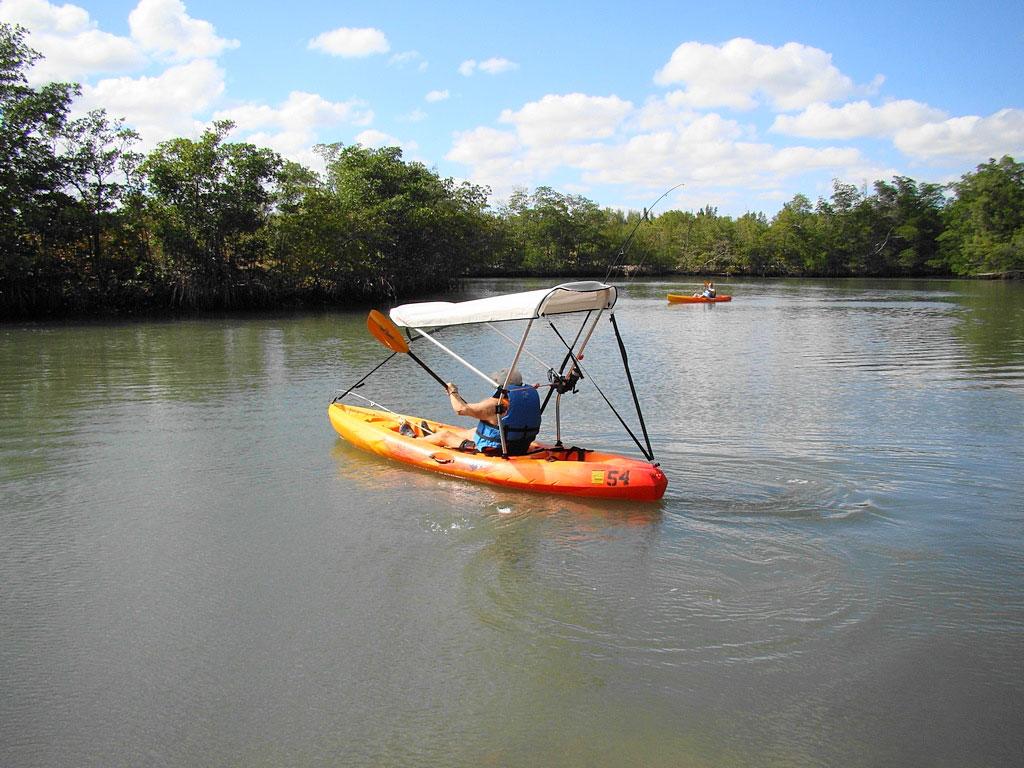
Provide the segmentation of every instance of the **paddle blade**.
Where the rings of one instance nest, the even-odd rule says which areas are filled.
[[[370,310],[367,320],[367,327],[370,333],[382,344],[395,352],[404,353],[409,353],[409,345],[399,330],[389,318],[376,310]]]

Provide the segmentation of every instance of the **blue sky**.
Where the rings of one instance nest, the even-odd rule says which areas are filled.
[[[74,81],[84,85],[76,110],[103,108],[141,131],[144,151],[169,138],[197,136],[215,118],[235,121],[233,140],[254,142],[314,168],[320,168],[313,144],[400,145],[406,160],[422,162],[442,175],[488,187],[497,206],[513,191],[545,185],[611,207],[639,209],[680,183],[656,211],[714,206],[725,216],[760,210],[770,217],[797,193],[828,198],[834,178],[860,187],[901,174],[922,182],[945,183],[1004,153],[1024,161],[1024,1],[928,2],[652,2],[404,2],[149,0],[54,2],[43,0],[0,0],[0,20],[28,28],[30,45],[47,57],[31,72],[31,82]]]

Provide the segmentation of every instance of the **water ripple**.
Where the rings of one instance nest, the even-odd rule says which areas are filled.
[[[490,531],[496,538],[480,548],[463,570],[463,587],[476,618],[501,638],[499,645],[535,647],[563,660],[569,650],[582,663],[628,657],[629,664],[653,668],[697,664],[746,664],[797,656],[833,634],[857,625],[871,609],[871,582],[851,558],[822,535],[808,536],[789,531],[786,520],[772,522],[751,535],[746,522],[676,515],[648,531],[608,529],[579,533],[579,521],[524,518]],[[542,675],[554,672],[541,664]]]

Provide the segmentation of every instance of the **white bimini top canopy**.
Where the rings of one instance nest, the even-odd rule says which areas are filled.
[[[597,281],[579,281],[544,289],[460,302],[426,302],[401,305],[390,310],[390,317],[397,326],[413,328],[434,327],[515,320],[528,320],[558,314],[609,309],[613,307],[617,298],[616,288]]]

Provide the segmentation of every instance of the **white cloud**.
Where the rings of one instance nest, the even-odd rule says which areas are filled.
[[[498,74],[518,69],[519,65],[516,63],[503,58],[492,58],[479,63],[478,67],[480,71],[490,75]]]
[[[701,113],[687,107],[682,107],[672,102],[671,98],[648,97],[641,108],[629,116],[626,128],[634,132],[640,132],[659,129],[686,123],[696,119]]]
[[[584,179],[592,183],[633,185],[644,188],[670,186],[682,182],[713,186],[755,182],[772,155],[771,145],[732,141],[717,137],[706,137],[707,124],[699,124],[675,131],[669,130],[641,134],[630,138],[622,144],[593,145],[571,158],[584,172]]]
[[[0,21],[19,24],[31,30],[51,32],[60,35],[73,35],[95,27],[87,11],[75,5],[54,6],[45,0],[3,0],[0,4]]]
[[[240,43],[236,40],[231,40],[218,37],[212,24],[203,20],[194,19],[187,14],[184,4],[178,0],[141,0],[129,16],[129,21],[132,37],[146,50],[174,61],[186,61],[190,59],[216,57],[225,50],[238,47]]]
[[[139,131],[143,138],[144,149],[166,139],[195,134],[198,123],[194,116],[204,113],[220,99],[224,91],[224,73],[212,60],[198,59],[186,64],[172,67],[156,77],[102,79],[94,86],[84,84],[82,97],[76,102],[76,109],[87,110],[103,108],[111,115],[122,116]]]
[[[45,57],[33,67],[31,80],[33,84],[60,81],[82,81],[95,74],[117,74],[135,71],[144,65],[144,58],[131,41],[97,30],[88,30],[69,38],[45,35],[33,36],[32,43]]]
[[[390,52],[390,45],[384,33],[377,29],[371,28],[347,28],[344,27],[322,33],[308,43],[308,48],[344,58],[358,58]]]
[[[241,135],[241,140],[259,147],[263,147],[273,150],[285,158],[300,163],[314,170],[322,171],[323,163],[317,164],[313,158],[317,157],[312,150],[312,146],[315,142],[309,130],[301,129],[297,131],[282,130],[275,133],[260,131]],[[235,134],[242,133],[236,127]]]
[[[799,115],[778,115],[771,130],[788,135],[812,138],[828,138],[849,139],[861,137],[889,138],[902,131],[943,120],[946,116],[942,111],[913,100],[899,100],[876,107],[865,101],[852,102],[837,108],[819,102],[811,105]]]
[[[370,129],[360,133],[355,136],[355,141],[359,144],[368,148],[397,147],[403,148],[403,152],[408,151],[417,151],[418,145],[415,141],[409,142],[404,142],[392,135],[374,129]]]
[[[694,115],[688,120],[673,125],[675,131],[684,142],[699,146],[713,143],[738,141],[745,137],[746,131],[737,121],[725,118],[715,112],[701,115]]]
[[[643,196],[684,182],[693,193],[698,189],[702,205],[712,201],[726,202],[737,188],[747,192],[761,190],[782,199],[792,195],[780,192],[782,185],[805,173],[827,170],[829,179],[861,172],[868,165],[857,149],[842,147],[777,147],[765,141],[746,140],[752,129],[720,115],[676,112],[664,101],[649,102],[639,109],[613,98],[608,104],[574,93],[568,97],[551,97],[504,116],[518,128],[515,133],[483,127],[457,135],[446,160],[470,166],[469,178],[491,187],[497,196],[507,195],[514,187],[542,184],[557,172],[575,173],[584,186],[613,185]],[[587,111],[596,105],[600,107],[588,118]],[[566,182],[558,182],[559,188],[568,189]]]
[[[467,77],[471,76],[478,71],[491,75],[495,75],[514,70],[519,68],[519,64],[503,58],[493,58],[480,62],[471,59],[462,61],[458,69],[459,73]]]
[[[418,51],[412,50],[391,55],[388,64],[400,69],[409,68],[415,68],[416,71],[423,72],[428,69],[428,63]]]
[[[452,148],[444,158],[450,161],[464,164],[472,170],[466,178],[474,183],[489,186],[496,198],[508,197],[517,186],[532,186],[536,181],[531,174],[533,169],[521,154],[522,147],[514,133],[507,131],[501,131],[488,127],[479,127],[473,130],[456,134]]]
[[[272,149],[289,159],[319,168],[320,164],[313,162],[311,147],[320,141],[320,131],[347,125],[366,126],[373,120],[373,114],[362,101],[330,102],[319,95],[294,90],[283,103],[276,107],[263,104],[250,104],[219,110],[213,116],[213,120],[228,119],[236,123],[236,133],[241,134],[245,141]]]
[[[854,148],[839,147],[815,148],[798,146],[782,148],[774,151],[768,160],[766,168],[771,171],[789,176],[812,170],[849,167],[860,164],[862,160],[860,152]]]
[[[487,127],[479,127],[473,130],[456,134],[455,140],[452,148],[446,156],[446,159],[470,165],[476,165],[488,159],[505,155],[518,151],[521,146],[514,134]]]
[[[818,101],[829,101],[846,97],[858,90],[851,79],[840,72],[832,63],[830,54],[819,49],[792,42],[776,49],[744,38],[736,38],[720,46],[691,42],[685,43],[676,48],[667,64],[655,74],[654,82],[667,86],[681,84],[686,87],[679,94],[679,102],[699,108],[724,106],[739,110],[749,110],[757,106],[760,98],[766,97],[773,107],[784,110],[800,109]]]
[[[983,161],[988,158],[1007,154],[1019,156],[1024,153],[1024,109],[1003,109],[988,117],[964,116],[926,124],[901,131],[896,135],[894,142],[897,148],[912,157],[928,160],[947,158],[959,158]]]
[[[526,145],[548,145],[565,142],[609,137],[613,135],[617,127],[632,109],[632,105],[616,96],[604,97],[593,97],[578,93],[561,96],[548,94],[538,102],[528,103],[518,111],[504,110],[499,121],[515,124],[520,139]]]
[[[653,79],[661,88],[639,84],[640,107],[618,96],[593,96],[583,93],[550,95],[506,108],[492,124],[454,134],[446,160],[465,165],[467,178],[498,191],[548,184],[564,190],[583,190],[607,183],[634,195],[684,182],[696,206],[749,191],[787,200],[796,191],[828,197],[832,177],[867,183],[909,171],[891,167],[900,151],[905,158],[933,163],[979,162],[1006,154],[1024,155],[1024,109],[1005,109],[987,116],[951,116],[911,98],[874,104],[867,98],[882,81],[859,85],[838,70],[828,52],[796,42],[777,47],[739,38],[715,46],[692,42],[679,45]],[[131,37],[105,33],[82,7],[57,0],[0,0],[0,19],[32,30],[27,42],[45,56],[29,74],[33,85],[56,79],[86,82],[74,112],[100,107],[125,118],[144,135],[141,152],[168,138],[197,136],[212,119],[233,119],[239,139],[270,148],[313,169],[320,163],[310,149],[319,139],[357,141],[367,147],[402,146],[407,153],[417,149],[417,142],[384,132],[389,128],[420,131],[429,104],[453,98],[450,90],[412,91],[392,124],[376,127],[369,103],[356,98],[334,103],[315,93],[292,91],[283,102],[227,105],[226,74],[214,59],[239,43],[219,36],[211,23],[191,18],[182,0],[140,0],[129,16]],[[338,28],[310,40],[307,48],[343,58],[391,53],[389,41],[379,29]],[[499,75],[520,68],[516,62],[500,57],[463,61],[458,70],[465,76]],[[427,66],[419,51],[391,54],[388,66],[410,73]],[[714,109],[755,110],[748,119]],[[825,140],[835,146],[803,146]]]
[[[357,100],[346,102],[330,102],[318,95],[294,90],[283,104],[276,108],[258,104],[246,105],[220,110],[214,114],[214,119],[230,119],[242,130],[252,130],[269,126],[295,130],[305,126],[316,127],[333,127],[345,124],[367,125],[372,119],[373,113],[365,108],[365,103]]]
[[[634,136],[622,145],[596,145],[571,159],[574,167],[582,171],[582,178],[590,184],[607,184],[647,190],[663,189],[682,182],[691,190],[700,190],[706,202],[715,189],[738,187],[748,190],[775,190],[781,184],[805,172],[829,169],[829,177],[846,175],[847,169],[863,167],[863,160],[856,150],[844,148],[821,149],[802,147],[779,149],[766,143],[717,140],[695,141],[692,134],[665,131]]]
[[[144,59],[136,44],[131,40],[100,31],[87,12],[80,7],[69,4],[55,6],[44,0],[4,0],[0,5],[0,21],[21,25],[30,30],[29,45],[43,55],[28,74],[29,83],[34,86],[50,82],[80,81],[92,74],[116,74],[129,72],[143,66]]]

